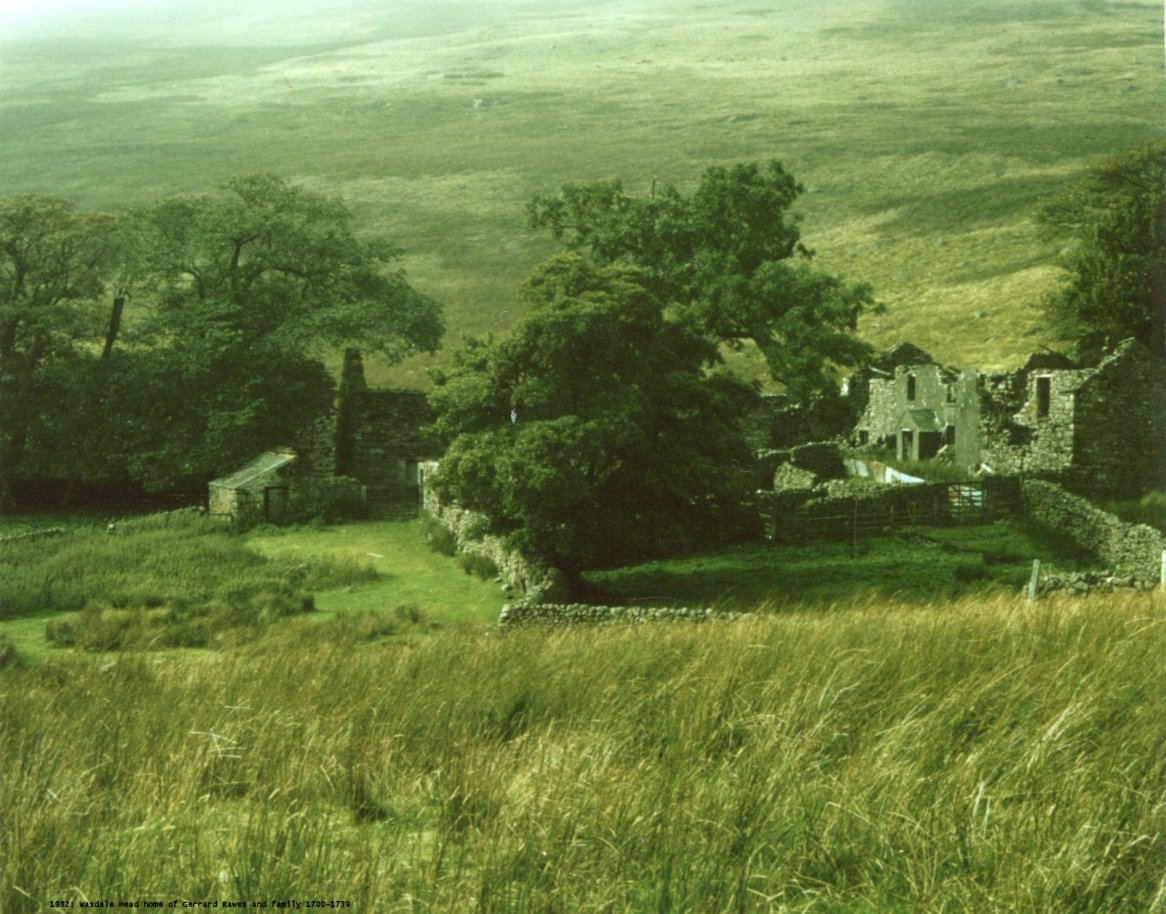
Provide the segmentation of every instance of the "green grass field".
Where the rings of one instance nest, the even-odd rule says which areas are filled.
[[[1160,686],[1166,619],[1160,594],[1026,604],[1017,596],[967,599],[930,607],[859,598],[828,613],[803,613],[731,623],[522,633],[500,637],[452,627],[412,642],[369,643],[355,614],[327,626],[294,619],[251,644],[200,656],[123,655],[97,661],[75,653],[0,674],[0,908],[13,914],[48,910],[52,900],[233,901],[337,898],[361,912],[916,912],[1143,914],[1161,909],[1166,831],[1166,695]]]
[[[523,203],[564,183],[619,176],[637,193],[659,178],[688,188],[707,165],[777,157],[804,182],[805,237],[823,268],[872,283],[888,311],[865,322],[862,333],[880,345],[909,337],[948,362],[992,367],[1016,362],[1047,339],[1037,305],[1055,279],[1054,247],[1036,238],[1030,220],[1033,205],[1111,151],[1164,135],[1160,7],[1151,2],[981,0],[970,6],[927,0],[847,0],[698,4],[676,0],[542,4],[436,3],[383,5],[351,1],[298,13],[256,5],[230,12],[193,3],[168,19],[126,12],[111,27],[84,23],[5,38],[0,47],[0,193],[34,190],[61,193],[88,207],[116,209],[172,193],[205,190],[231,174],[268,169],[345,198],[368,230],[386,233],[410,251],[405,265],[417,285],[446,304],[453,346],[463,333],[504,330],[518,317],[514,288],[553,245],[524,227]],[[424,383],[426,361],[373,375],[377,382]]]
[[[425,542],[420,521],[410,522],[368,522],[251,534],[246,537],[247,546],[265,556],[285,562],[326,560],[366,562],[379,575],[375,581],[319,593],[315,604],[322,613],[383,612],[402,606],[415,606],[428,619],[443,624],[493,622],[508,598],[495,583],[481,580],[461,570],[455,560],[432,551]]]
[[[466,574],[454,559],[433,552],[424,541],[420,522],[368,522],[329,527],[274,528],[239,535],[221,520],[181,512],[119,521],[112,532],[84,517],[76,525],[54,516],[52,526],[65,524],[66,534],[48,539],[0,543],[0,633],[28,660],[39,661],[74,646],[89,650],[224,647],[263,636],[271,626],[297,615],[308,624],[334,624],[337,615],[359,615],[369,637],[417,635],[434,626],[467,623],[483,624],[495,620],[506,598],[498,585]],[[42,528],[48,518],[22,518],[5,529]]]
[[[701,555],[652,562],[586,575],[595,602],[615,604],[712,606],[729,611],[749,611],[760,604],[775,612],[845,606],[859,595],[873,599],[940,603],[982,590],[1018,594],[1030,577],[1033,559],[1039,559],[1045,569],[1076,570],[1093,566],[1096,560],[1053,535],[1009,522],[987,526],[922,529],[892,536],[862,540],[856,544],[824,542],[811,545],[780,547],[752,543]]]
[[[0,632],[28,659],[40,661],[55,651],[76,646],[88,650],[226,647],[259,637],[296,615],[308,623],[335,622],[337,616],[362,615],[371,634],[412,637],[428,627],[467,624],[474,628],[493,623],[509,597],[496,582],[471,576],[452,558],[433,551],[425,541],[422,522],[354,522],[332,526],[268,527],[240,535],[222,520],[186,511],[120,520],[111,532],[88,516],[71,525],[65,517],[20,519],[5,529],[39,528],[49,520],[68,532],[53,538],[0,543]],[[594,602],[622,604],[683,604],[749,611],[762,604],[771,612],[842,606],[857,595],[927,604],[992,590],[1016,593],[1027,580],[1032,559],[1063,570],[1090,564],[1091,559],[1050,535],[1003,523],[982,527],[930,529],[858,542],[781,548],[756,544],[587,575]]]

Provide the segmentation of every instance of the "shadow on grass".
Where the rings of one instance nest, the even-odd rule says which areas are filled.
[[[824,607],[853,599],[862,593],[922,602],[944,600],[1000,587],[1019,591],[1027,582],[1033,558],[1066,570],[1093,565],[1092,559],[1064,540],[1012,524],[998,524],[987,527],[930,529],[852,543],[828,543],[783,547],[758,544],[586,575],[592,603],[714,606],[727,610],[749,610],[764,602],[779,607]]]

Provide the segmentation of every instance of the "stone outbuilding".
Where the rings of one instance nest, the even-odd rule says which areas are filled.
[[[234,474],[212,481],[209,485],[208,510],[211,515],[228,516],[242,523],[248,524],[263,521],[277,522],[283,519],[288,510],[291,479],[297,455],[289,450],[276,450],[263,453]]]

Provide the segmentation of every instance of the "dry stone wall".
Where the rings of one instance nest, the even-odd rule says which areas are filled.
[[[499,574],[508,584],[524,592],[526,600],[536,602],[562,600],[566,595],[566,581],[561,572],[533,561],[511,546],[501,537],[487,533],[488,521],[484,516],[455,504],[443,504],[428,482],[437,470],[438,461],[430,461],[422,464],[420,473],[423,511],[452,532],[459,552],[487,559],[498,568]]]
[[[1021,492],[1025,515],[1041,525],[1066,535],[1084,549],[1096,554],[1119,575],[1132,575],[1138,582],[1153,582],[1159,578],[1162,552],[1166,549],[1166,536],[1149,526],[1127,524],[1084,499],[1072,494],[1055,484],[1040,480],[1031,479],[1022,481]]]
[[[1116,574],[1106,571],[1096,572],[1075,572],[1064,574],[1055,574],[1039,577],[1037,595],[1044,596],[1057,592],[1065,592],[1073,595],[1082,596],[1097,593],[1110,593],[1134,590],[1148,590],[1156,588],[1158,584],[1132,574]]]
[[[729,613],[715,612],[707,608],[667,607],[600,606],[582,604],[537,604],[526,602],[504,606],[499,618],[499,626],[506,627],[541,625],[591,625],[598,626],[620,624],[629,625],[668,622],[701,623],[711,621],[728,621],[754,617],[752,613]]]

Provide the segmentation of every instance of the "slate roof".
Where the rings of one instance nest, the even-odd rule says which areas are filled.
[[[932,410],[922,409],[909,409],[904,413],[900,423],[921,432],[930,432],[943,433],[944,427]]]
[[[292,451],[267,451],[231,475],[211,481],[210,485],[231,489],[241,488],[257,478],[282,468],[298,459]]]

